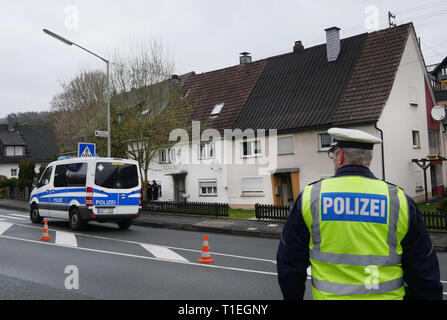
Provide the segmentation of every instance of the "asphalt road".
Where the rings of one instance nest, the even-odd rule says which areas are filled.
[[[31,223],[26,212],[22,212],[0,209],[0,299],[120,299],[205,300],[209,299],[232,300],[283,299],[277,283],[275,257],[278,240],[208,233],[209,245],[214,262],[210,264],[201,264],[197,260],[201,255],[204,233],[134,226],[123,232],[114,224],[91,223],[85,230],[74,233],[69,229],[67,222],[48,219],[50,242],[39,241],[44,226]],[[74,280],[77,273],[78,281]]]
[[[208,233],[209,245],[214,262],[210,264],[201,264],[197,260],[201,255],[204,233],[197,232],[134,226],[125,231],[121,230],[114,224],[90,223],[84,231],[72,232],[68,227],[68,222],[52,219],[48,219],[51,241],[45,242],[39,240],[42,234],[43,225],[31,224],[27,212],[22,212],[0,209],[0,299],[146,299],[169,300],[278,300],[283,298],[277,282],[275,258],[278,240],[274,239],[217,234]],[[447,297],[447,253],[438,253],[446,299]],[[312,299],[310,281],[307,281],[306,299]]]

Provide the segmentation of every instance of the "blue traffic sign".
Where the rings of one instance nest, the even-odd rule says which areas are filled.
[[[95,147],[96,147],[95,143],[78,143],[78,157],[94,157],[95,155]]]

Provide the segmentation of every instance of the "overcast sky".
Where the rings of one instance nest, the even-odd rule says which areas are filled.
[[[61,90],[60,82],[69,80],[81,70],[105,69],[105,63],[75,47],[68,46],[43,33],[41,29],[46,28],[71,40],[106,58],[117,48],[125,50],[133,43],[142,43],[154,38],[161,41],[175,64],[177,74],[193,71],[199,73],[231,66],[237,64],[240,52],[249,51],[256,60],[292,51],[295,40],[301,40],[306,47],[326,42],[324,28],[335,26],[341,27],[341,38],[388,27],[388,10],[396,15],[395,23],[400,24],[413,21],[418,35],[422,41],[422,49],[427,65],[439,62],[447,55],[447,39],[442,36],[447,24],[447,1],[421,0],[368,1],[276,0],[227,0],[223,1],[207,0],[112,0],[1,0],[0,5],[0,64],[0,119],[12,112],[49,111],[51,98]]]

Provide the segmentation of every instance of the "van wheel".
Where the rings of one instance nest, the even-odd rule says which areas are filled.
[[[35,204],[33,204],[31,208],[30,215],[30,220],[34,223],[39,224],[37,223],[42,223],[43,219],[40,215],[39,212],[38,206]]]
[[[69,226],[71,230],[76,231],[81,230],[84,225],[84,223],[81,219],[80,213],[78,208],[73,208],[70,210],[69,217]]]
[[[117,223],[119,227],[122,230],[126,230],[130,228],[128,227],[130,227],[132,223],[132,219],[126,219],[128,220],[124,220]]]

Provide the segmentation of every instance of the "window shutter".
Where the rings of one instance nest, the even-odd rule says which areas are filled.
[[[293,153],[293,137],[291,136],[287,136],[285,137],[278,137],[278,153],[279,155],[284,154],[289,154]]]
[[[261,177],[243,177],[241,180],[242,192],[263,192],[263,178]]]

